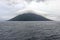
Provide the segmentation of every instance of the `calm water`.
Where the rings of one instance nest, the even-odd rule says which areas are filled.
[[[25,22],[27,21],[22,22],[24,21],[14,21],[16,22],[12,21],[3,21],[5,22],[0,22],[0,40],[60,40],[60,22],[50,21],[51,22],[45,21],[46,22],[40,21],[35,21],[37,22],[33,21],[35,22],[32,21],[28,22],[30,21]]]

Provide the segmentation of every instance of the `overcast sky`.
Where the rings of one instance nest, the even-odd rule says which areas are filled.
[[[7,20],[12,18],[18,15],[19,14],[21,14],[19,13],[24,11],[22,10],[34,10],[34,11],[38,13],[36,14],[42,15],[47,18],[58,21],[60,20],[60,0],[0,0],[0,20]]]

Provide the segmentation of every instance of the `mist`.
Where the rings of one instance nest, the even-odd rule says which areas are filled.
[[[7,20],[12,18],[20,14],[21,12],[21,14],[26,11],[27,13],[27,10],[32,10],[36,12],[36,14],[41,15],[47,18],[51,19],[55,21],[60,21],[60,17],[59,19],[60,15],[60,7],[59,3],[60,5],[60,0],[0,0],[0,19],[3,20]]]

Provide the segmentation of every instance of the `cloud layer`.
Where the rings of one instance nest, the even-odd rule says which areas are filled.
[[[30,9],[31,11],[31,9],[35,11],[40,13],[40,15],[42,15],[46,17],[47,18],[58,21],[60,20],[59,16],[60,18],[60,7],[59,3],[60,5],[60,0],[9,0],[11,1],[7,0],[9,1],[4,0],[0,0],[0,19],[3,20],[7,20],[19,14],[19,12],[17,11],[23,12],[20,10]],[[31,3],[28,3],[29,2]],[[18,13],[15,13],[16,12]],[[38,13],[37,12],[37,14],[38,14]]]

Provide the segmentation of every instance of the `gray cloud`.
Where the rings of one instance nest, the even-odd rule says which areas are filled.
[[[32,1],[41,2],[41,1],[44,2],[46,0],[25,0],[26,2],[31,3]]]
[[[46,0],[36,0],[36,2],[40,2],[40,1],[44,2]]]
[[[31,3],[33,0],[25,0],[27,3]]]
[[[60,21],[60,5],[59,5],[60,4],[60,0],[27,0],[25,1],[25,0],[21,0],[18,4],[15,4],[13,7],[12,5],[8,5],[5,3],[5,1],[3,2],[0,1],[0,20],[5,20],[5,19],[9,19],[10,17],[13,17],[19,14],[18,13],[14,13],[19,10],[21,11],[22,9],[24,9],[24,8],[34,9],[35,10],[35,9],[41,11],[47,12],[47,17],[54,20],[57,20]],[[23,3],[23,1],[26,2],[26,4],[25,3]],[[30,5],[28,3],[30,2],[31,3]],[[43,15],[45,15],[43,14]],[[22,1],[22,2],[21,1]],[[20,3],[21,2],[21,3]],[[27,2],[28,2],[28,3]],[[40,2],[41,2],[41,3]],[[44,3],[43,3],[44,2]]]

